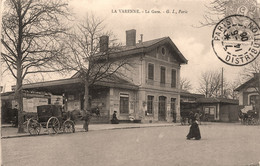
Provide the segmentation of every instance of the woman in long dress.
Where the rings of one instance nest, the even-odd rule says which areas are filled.
[[[196,138],[194,139],[199,140],[201,139],[200,129],[199,128],[198,122],[195,117],[193,118],[192,119],[192,124],[191,124],[189,132],[187,136],[187,140],[188,139]]]

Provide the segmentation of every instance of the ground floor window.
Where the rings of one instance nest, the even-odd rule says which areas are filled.
[[[204,112],[205,116],[211,116],[209,117],[219,118],[216,116],[218,116],[216,111],[216,107],[214,106],[208,106],[204,107]]]
[[[172,112],[176,112],[175,106],[176,100],[176,98],[171,98],[171,110]]]
[[[127,114],[129,113],[129,95],[127,94],[120,94],[120,113]]]
[[[252,105],[253,106],[253,110],[257,109],[255,108],[259,100],[259,95],[250,95],[249,98],[249,105]]]
[[[153,99],[154,101],[154,96],[148,96],[147,99],[147,113],[149,114],[153,114],[153,101],[154,103]]]

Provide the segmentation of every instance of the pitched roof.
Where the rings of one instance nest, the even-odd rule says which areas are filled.
[[[239,87],[236,88],[235,91],[240,91],[245,88],[249,87],[249,86],[253,84],[251,83],[254,83],[256,79],[257,78],[253,77],[247,81],[239,86]]]
[[[231,99],[221,98],[198,98],[197,101],[199,103],[222,103],[233,104],[237,104],[239,103],[238,100]]]
[[[24,84],[23,87],[24,90],[31,90],[44,91],[48,91],[56,93],[56,94],[61,93],[66,89],[74,89],[82,87],[83,88],[84,86],[82,82],[82,79],[78,78],[70,78],[66,79],[62,79],[49,81],[33,83],[29,84]],[[133,90],[137,90],[138,88],[139,87],[130,82],[121,78],[120,78],[113,76],[114,77],[104,79],[96,82],[93,84],[96,86],[98,86],[113,87],[129,89]]]
[[[201,94],[190,93],[190,92],[184,90],[180,90],[180,93],[181,97],[187,97],[200,98],[205,98],[205,95]]]
[[[187,64],[188,61],[182,54],[176,46],[169,37],[163,37],[157,39],[146,41],[138,43],[137,42],[135,46],[124,46],[120,47],[116,50],[111,53],[110,57],[112,57],[116,58],[131,55],[139,53],[144,53],[149,51],[157,47],[158,46],[165,44],[169,44],[171,49],[178,55],[177,58],[181,64]],[[102,52],[95,55],[98,55],[96,56],[103,54]]]

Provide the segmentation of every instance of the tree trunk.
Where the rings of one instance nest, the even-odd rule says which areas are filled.
[[[21,1],[18,1],[17,4],[17,8],[18,24],[19,22],[18,27],[19,27],[18,32],[17,51],[17,64],[16,87],[15,95],[18,105],[18,133],[20,133],[24,132],[23,124],[24,120],[23,115],[23,97],[22,86],[23,78],[22,57],[22,52],[23,34],[23,24],[22,19],[23,19],[21,15],[22,9]]]
[[[89,106],[89,84],[87,79],[83,80],[85,81],[84,84],[85,88],[84,97],[84,108],[83,112],[84,122],[83,127],[87,133],[88,129],[88,126],[90,122],[91,114]]]
[[[85,90],[84,95],[84,115],[88,109],[89,111],[89,84],[87,80],[85,80],[84,85]]]
[[[15,95],[15,99],[17,102],[18,103],[17,107],[18,111],[18,133],[23,133],[24,131],[23,124],[24,120],[23,113],[23,101],[22,84],[22,73],[21,69],[18,64],[17,71],[17,75]]]

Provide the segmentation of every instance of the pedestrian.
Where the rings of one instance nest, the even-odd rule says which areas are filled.
[[[116,116],[117,111],[114,111],[113,116],[111,122],[113,124],[119,124],[119,120],[117,118],[117,114]]]
[[[194,138],[197,140],[200,140],[201,138],[200,130],[199,127],[198,122],[195,117],[195,116],[190,120],[192,120],[192,124],[191,124],[189,132],[187,136],[187,138],[188,140]]]
[[[199,122],[200,124],[200,117],[199,110],[197,110],[194,115],[195,116],[195,120]]]
[[[190,111],[188,117],[188,122],[190,126],[192,123],[192,119],[194,118],[194,114],[193,111]]]
[[[90,112],[88,111],[87,110],[85,116],[83,116],[84,123],[83,128],[84,128],[86,132],[88,132],[88,128],[91,117],[92,116]]]

